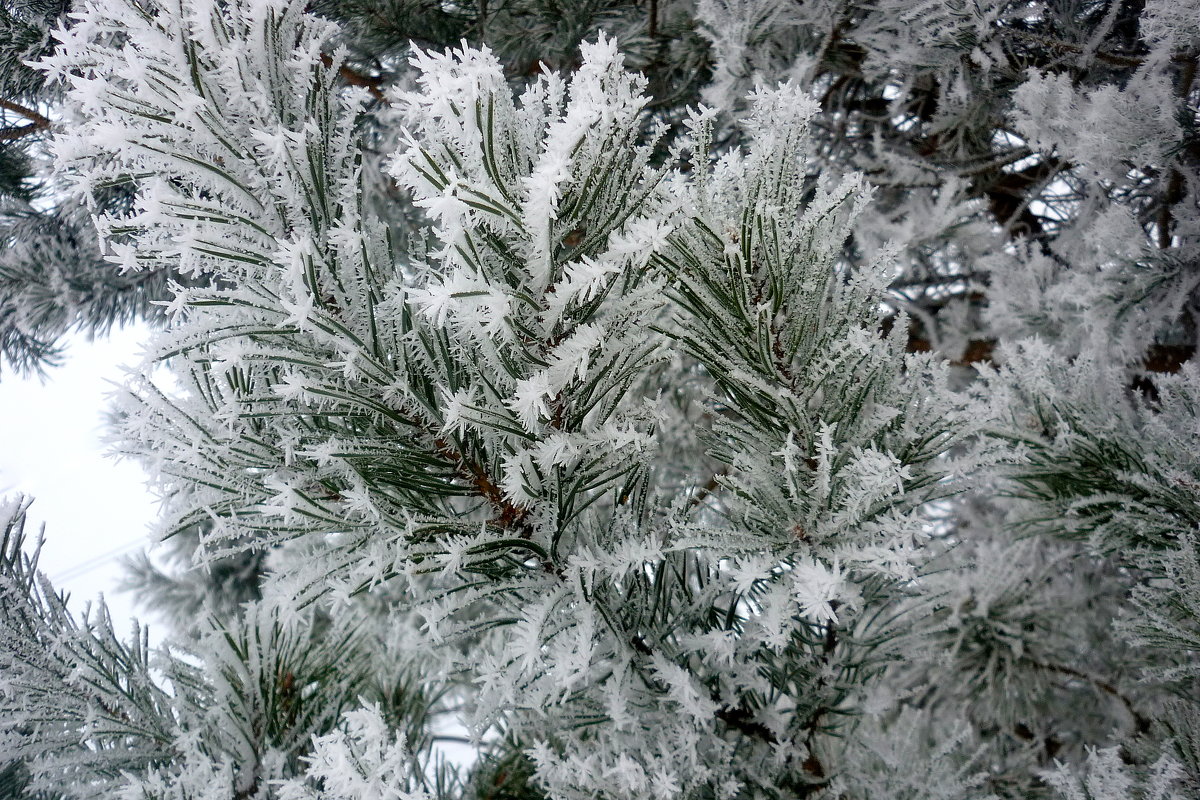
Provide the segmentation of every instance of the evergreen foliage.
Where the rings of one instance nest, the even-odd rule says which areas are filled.
[[[98,332],[163,305],[148,363],[169,365],[171,382],[133,376],[113,417],[121,451],[146,462],[166,509],[158,533],[190,567],[173,575],[141,561],[131,582],[181,619],[170,644],[152,653],[141,630],[122,640],[101,603],[78,620],[38,569],[19,498],[0,512],[0,750],[10,758],[0,782],[30,796],[318,800],[350,798],[1077,798],[1162,800],[1200,794],[1200,377],[1191,361],[1196,303],[1199,7],[1195,2],[702,2],[302,3],[292,0],[84,0],[66,20],[59,5],[4,11],[14,33],[0,78],[34,126],[50,102],[67,123],[17,167],[53,158],[47,205],[10,180],[0,261],[2,353],[10,365],[39,370],[71,327]],[[461,739],[472,756],[458,767],[442,761],[443,745]]]

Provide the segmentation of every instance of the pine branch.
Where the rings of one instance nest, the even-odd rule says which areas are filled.
[[[577,17],[608,23],[657,70],[679,69],[679,52],[738,53],[746,63],[709,65],[731,91],[752,74],[796,80],[730,103],[738,133],[716,112],[655,108],[611,39],[577,45],[556,3],[475,3],[477,31],[513,43],[521,63],[570,65],[570,73],[541,72],[514,98],[515,67],[491,51],[413,52],[414,69],[394,115],[370,119],[387,81],[321,52],[342,34],[295,2],[221,2],[184,20],[168,5],[113,1],[88,6],[89,23],[65,30],[61,75],[89,71],[76,130],[62,132],[85,189],[148,175],[129,211],[99,220],[126,265],[213,275],[214,286],[180,290],[160,352],[182,376],[171,397],[148,386],[123,420],[134,450],[154,459],[182,525],[213,519],[211,539],[233,552],[273,547],[271,577],[324,613],[323,589],[339,603],[321,625],[340,634],[361,609],[371,656],[340,638],[323,651],[249,609],[198,647],[221,690],[177,719],[218,719],[197,741],[238,733],[238,797],[286,783],[289,797],[340,800],[367,785],[408,786],[417,757],[389,744],[399,713],[338,723],[329,712],[353,700],[340,679],[344,656],[368,677],[393,665],[392,636],[422,625],[417,652],[439,645],[479,718],[529,750],[528,784],[553,796],[686,797],[734,793],[811,795],[836,784],[852,797],[969,797],[973,759],[1010,746],[1012,724],[954,730],[931,719],[906,755],[872,767],[857,736],[905,734],[894,708],[861,725],[842,724],[863,702],[957,676],[943,659],[889,662],[903,602],[937,596],[924,566],[941,545],[1010,536],[1002,520],[975,525],[958,498],[1011,468],[1052,535],[1105,529],[1116,548],[1138,535],[1162,549],[1178,544],[1195,479],[1167,444],[1140,460],[1137,436],[1113,443],[1055,426],[1069,415],[1035,396],[1050,380],[998,391],[981,423],[941,359],[911,356],[937,344],[880,318],[889,283],[973,266],[982,285],[1019,259],[1016,225],[1047,242],[1068,226],[1030,204],[1073,163],[1072,192],[1086,164],[1066,147],[1060,161],[1026,158],[1004,127],[1017,77],[995,44],[1012,19],[922,3],[929,26],[885,3],[843,13],[805,4],[745,21],[746,3],[701,3],[730,22],[695,35],[667,3],[600,4]],[[393,141],[392,120],[405,119],[404,144],[388,169],[407,206],[368,203],[377,154],[361,144]],[[346,12],[366,42],[389,9],[450,12],[434,1],[375,0]],[[1064,666],[1041,670],[1120,700],[1141,732],[1146,719],[1115,685]],[[932,333],[935,310],[963,289],[929,280],[915,313]],[[1105,46],[1120,6],[1074,15]],[[1044,633],[1034,614],[1013,613],[1006,633],[1023,645]],[[998,339],[982,332],[957,364],[991,362]],[[802,73],[812,64],[830,83],[820,112]],[[1158,227],[1191,236],[1178,198]],[[1189,355],[1149,349],[1146,362],[1177,370]],[[1038,591],[1023,563],[1005,563],[1020,590]],[[1120,515],[1156,516],[1132,535],[1111,522]],[[894,231],[903,255],[865,258]],[[664,118],[684,131],[676,142],[654,138]],[[1010,45],[1063,61],[1059,45]],[[385,234],[415,234],[407,260]],[[1096,205],[1135,202],[1104,185]],[[809,116],[823,114],[825,139],[810,140]],[[180,97],[193,106],[193,125],[177,124]],[[1176,177],[1146,171],[1174,199]],[[871,192],[851,166],[868,166],[879,185]],[[484,793],[503,791],[503,776],[488,775]],[[967,574],[954,551],[948,580]],[[1005,750],[995,780],[1011,778]],[[970,668],[975,685],[997,675]],[[936,751],[936,769],[913,763]],[[1010,427],[983,437],[993,418]]]

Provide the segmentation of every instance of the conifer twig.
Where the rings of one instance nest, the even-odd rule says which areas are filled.
[[[33,133],[47,129],[51,126],[51,122],[48,118],[34,110],[9,100],[0,97],[0,109],[18,114],[29,120],[31,124],[0,128],[0,141],[12,141]]]
[[[342,63],[338,68],[338,75],[350,85],[366,88],[373,98],[381,102],[385,102],[385,96],[381,88],[382,82],[381,78],[366,75],[352,68],[347,63]],[[324,52],[321,56],[321,62],[327,69],[333,65],[333,58]]]
[[[34,110],[0,97],[0,108],[9,111],[20,114],[32,122],[34,127],[41,129],[50,128],[51,122],[48,118]]]

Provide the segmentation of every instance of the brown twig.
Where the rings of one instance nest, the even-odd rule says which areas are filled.
[[[5,99],[0,98],[0,108],[12,112],[17,113],[23,116],[31,122],[36,129],[45,129],[51,127],[51,121],[46,117],[34,110]]]
[[[456,464],[461,476],[472,484],[476,489],[500,514],[494,522],[507,529],[516,529],[523,538],[529,538],[532,534],[525,522],[529,512],[524,508],[515,505],[505,498],[502,491],[480,465],[454,449],[444,438],[436,437],[434,443],[438,455]]]
[[[706,483],[698,489],[696,493],[690,498],[688,506],[689,510],[693,510],[702,505],[712,493],[716,491],[719,487],[719,479],[726,473],[722,470],[712,475]]]
[[[816,735],[819,729],[821,719],[833,709],[823,703],[816,707],[802,725],[802,730],[806,731],[804,742],[810,754],[803,764],[807,773],[816,778],[825,778],[826,772],[814,749]],[[831,621],[826,624],[826,628],[819,660],[823,672],[830,667],[835,652],[839,644],[838,627]],[[815,690],[819,692],[828,686],[828,677],[822,673],[818,678]],[[837,601],[831,601],[831,607],[835,612],[841,604]],[[813,789],[825,784],[813,784]]]
[[[349,85],[366,88],[373,98],[381,102],[385,101],[385,96],[382,90],[382,80],[377,77],[366,75],[355,70],[343,62],[338,68],[338,74]],[[323,53],[320,59],[322,63],[327,69],[333,65],[333,57]]]
[[[31,124],[0,128],[0,141],[12,141],[36,132],[48,129],[51,125],[51,120],[34,110],[0,97],[0,109],[18,114],[29,120]]]
[[[0,128],[0,141],[9,141],[18,139],[44,129],[39,126],[33,124],[29,125]]]

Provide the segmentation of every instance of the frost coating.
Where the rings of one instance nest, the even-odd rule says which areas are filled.
[[[1028,727],[1047,695],[1052,709],[1101,707],[1080,729],[1150,730],[1140,692],[1107,682],[1108,653],[1072,654],[1064,643],[1103,639],[1085,626],[1135,607],[1121,645],[1163,649],[1154,681],[1188,679],[1194,666],[1192,466],[1170,448],[1196,421],[1192,373],[1158,382],[1155,408],[1126,401],[1124,374],[1079,357],[1063,383],[1064,352],[1077,355],[1107,335],[1101,315],[1084,327],[1058,251],[994,247],[1039,269],[995,279],[993,315],[1014,333],[1056,328],[1055,348],[1032,343],[995,351],[1008,363],[978,382],[979,402],[966,407],[939,356],[913,354],[905,303],[888,284],[915,249],[969,261],[997,231],[972,226],[949,256],[936,239],[979,208],[962,201],[976,175],[965,171],[897,211],[881,211],[899,190],[858,173],[821,169],[823,110],[804,83],[817,61],[786,68],[795,80],[743,93],[734,59],[748,59],[757,25],[801,31],[811,10],[706,2],[703,14],[746,15],[742,27],[714,28],[724,99],[744,110],[735,128],[714,107],[671,116],[647,110],[646,80],[626,70],[617,41],[598,35],[570,74],[544,69],[513,93],[496,54],[471,48],[412,55],[413,80],[385,116],[364,118],[369,93],[341,86],[332,28],[289,3],[192,5],[93,3],[46,67],[69,82],[81,123],[59,142],[59,159],[93,198],[114,181],[137,189],[132,208],[99,215],[110,255],[127,269],[162,268],[208,280],[177,288],[155,356],[173,362],[179,387],[133,381],[120,413],[126,451],[149,457],[168,507],[162,533],[194,540],[203,563],[261,555],[264,597],[203,623],[187,658],[163,656],[170,677],[158,678],[104,627],[76,632],[30,584],[18,556],[5,574],[5,598],[58,658],[16,658],[27,639],[7,638],[5,698],[20,737],[43,786],[165,796],[434,797],[490,793],[514,774],[523,790],[561,797],[986,797],[996,774],[1031,776],[1031,748],[1084,748]],[[1004,56],[1002,33],[1017,30],[998,4],[879,3],[886,15],[848,18],[823,47],[854,30],[856,80],[887,79],[893,49],[899,98],[928,78],[959,80],[939,96],[939,117],[971,117],[969,75]],[[404,124],[390,168],[415,233],[402,249],[363,203],[360,132],[383,119]],[[433,715],[461,707],[467,745],[496,757],[460,788],[432,763]],[[1189,294],[1188,271],[1155,258],[1143,275],[1158,303],[1119,344],[1130,358]],[[1062,240],[1119,286],[1142,242],[1113,232]],[[1091,153],[1105,170],[1132,158],[1166,158],[1170,126],[1149,123],[1156,142]],[[1066,142],[1068,113],[1032,128],[1014,111],[1013,128],[1046,152]],[[950,307],[923,326],[969,334],[971,310]],[[1147,77],[1145,96],[1095,92],[1068,102],[1143,101],[1164,85]],[[1011,108],[1033,107],[1045,88],[1031,75]],[[1139,220],[1120,209],[1095,223],[1137,232]],[[1008,525],[1033,530],[1052,544],[1013,545]],[[96,651],[103,659],[64,670],[62,664]],[[58,703],[30,697],[30,687],[50,687]],[[985,494],[962,496],[977,473]]]

